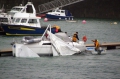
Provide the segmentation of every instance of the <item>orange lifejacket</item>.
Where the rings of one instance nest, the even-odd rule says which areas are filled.
[[[56,33],[59,32],[60,28],[60,27],[56,25],[52,26],[56,28]]]
[[[77,42],[77,39],[75,33],[72,38],[73,43],[74,42]]]
[[[99,44],[98,40],[96,41],[95,42],[95,48],[99,49],[97,48],[99,48]]]

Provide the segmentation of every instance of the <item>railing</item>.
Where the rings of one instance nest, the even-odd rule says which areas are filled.
[[[73,4],[79,2],[84,1],[82,0],[53,0],[53,1],[46,3],[42,4],[38,6],[39,12],[40,13],[49,12],[47,11],[53,10],[53,9],[58,7],[58,8],[62,7]]]

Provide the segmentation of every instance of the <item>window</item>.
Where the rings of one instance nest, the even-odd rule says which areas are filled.
[[[51,45],[51,43],[44,43],[41,45]]]
[[[29,19],[28,23],[37,23],[37,19]]]
[[[15,20],[15,18],[13,18],[12,21],[13,23]]]
[[[64,13],[64,11],[61,11],[61,13]]]
[[[60,12],[58,9],[56,12]]]
[[[20,18],[17,18],[15,22],[18,23],[20,22]]]
[[[26,23],[27,21],[27,19],[23,19],[22,18],[21,23]]]
[[[0,22],[8,22],[8,18],[0,18]]]

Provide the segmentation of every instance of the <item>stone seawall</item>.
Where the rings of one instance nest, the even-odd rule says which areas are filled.
[[[120,7],[119,3],[120,5],[120,0],[84,0],[84,1],[77,3],[64,7],[63,8],[63,9],[67,9],[70,10],[70,11],[73,15],[75,18],[82,18],[80,17],[87,18],[109,18],[120,19]],[[28,0],[21,0],[23,1],[19,0],[0,0],[0,7],[2,7],[3,3],[6,10],[10,10],[13,6],[21,4],[21,3],[25,5],[26,4]],[[35,6],[37,11],[37,13],[39,13],[38,9],[38,5],[51,1],[53,0],[31,0]]]

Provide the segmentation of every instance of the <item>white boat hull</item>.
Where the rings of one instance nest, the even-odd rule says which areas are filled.
[[[21,51],[25,49],[25,47],[26,47],[36,54],[40,56],[51,56],[52,54],[52,49],[51,45],[43,45],[43,42],[38,42],[40,43],[26,44],[21,44],[15,43],[12,48],[13,48],[13,55],[17,57],[18,57],[18,53],[19,53],[23,52]],[[52,44],[48,41],[47,40],[44,44],[46,43],[47,44]],[[28,51],[24,51],[25,53]]]
[[[35,39],[31,37],[23,37],[22,42],[21,44],[15,43],[14,43],[12,47],[13,49],[13,55],[16,57],[33,57],[48,56],[65,56],[69,55],[80,54],[81,52],[86,50],[86,47],[83,41],[75,42],[67,41],[70,40],[68,36],[64,33],[64,34],[62,33],[60,33],[56,35],[57,34],[53,34],[49,31],[47,31],[48,37],[44,39],[44,34],[45,36],[46,31],[45,31],[41,38],[37,38]],[[61,39],[60,36],[59,37],[57,36],[60,35],[62,34],[62,35]],[[66,42],[65,40],[65,36],[67,36]]]
[[[32,51],[32,53],[34,53],[38,55],[39,56],[53,56],[53,52],[51,43],[49,42],[51,41],[42,41],[38,43],[28,44],[21,44],[15,43],[12,48],[13,52],[13,56],[18,57],[19,57],[19,53],[24,53],[29,52],[27,50],[25,51],[26,48]],[[79,43],[69,42],[68,44],[73,46],[81,50],[81,52],[86,50],[86,47],[84,45],[83,46],[81,42]],[[23,51],[25,52],[22,52]]]

